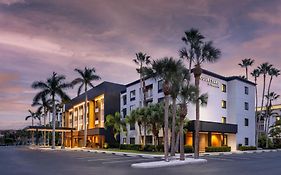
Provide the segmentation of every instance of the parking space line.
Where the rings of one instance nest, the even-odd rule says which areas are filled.
[[[103,162],[103,164],[108,164],[121,163],[128,162],[141,161],[142,160],[143,161],[148,159],[131,159],[129,160],[123,160],[115,161]]]

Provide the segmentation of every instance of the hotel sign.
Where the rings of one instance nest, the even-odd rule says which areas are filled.
[[[200,79],[201,81],[205,81],[208,85],[216,88],[219,88],[219,84],[218,81],[215,80],[210,78],[204,77],[201,76]]]

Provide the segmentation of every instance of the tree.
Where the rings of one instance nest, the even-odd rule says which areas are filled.
[[[280,70],[277,69],[273,67],[271,67],[268,71],[268,76],[269,74],[270,78],[267,91],[267,95],[269,96],[271,88],[271,84],[272,84],[273,77],[278,77],[280,74]],[[269,104],[269,98],[267,101],[267,107]]]
[[[28,109],[29,115],[25,117],[25,120],[29,120],[27,119],[31,118],[31,126],[34,126],[34,120],[39,119],[38,113],[36,112],[34,112],[29,109],[29,111]],[[32,137],[31,135],[32,139],[32,145],[34,145],[34,131],[32,131]]]
[[[203,39],[205,38],[199,31],[195,29],[191,29],[191,30],[184,32],[187,34],[185,35],[193,33],[193,35],[194,35],[192,40],[187,40],[188,44],[189,42],[190,49],[194,55],[189,57],[189,59],[191,59],[195,66],[193,70],[193,72],[195,79],[195,85],[198,90],[200,86],[200,77],[202,73],[202,69],[201,67],[203,63],[211,63],[216,61],[220,58],[221,52],[220,50],[214,47],[212,41],[204,42]],[[196,100],[197,98],[196,106],[196,110],[195,131],[195,145],[194,158],[197,159],[199,158],[199,123],[200,115],[199,94],[199,90],[196,94]]]
[[[121,117],[120,113],[116,111],[114,115],[110,115],[112,114],[106,116],[105,127],[107,128],[105,129],[112,128],[114,135],[115,140],[118,141],[117,137],[122,131],[125,132],[127,131],[126,127],[126,123],[125,122]]]
[[[55,131],[56,125],[55,127],[56,121],[56,107],[55,109],[56,103],[56,98],[58,97],[61,99],[65,99],[69,100],[70,99],[69,96],[63,91],[72,87],[72,84],[70,83],[66,83],[65,80],[66,79],[64,75],[58,75],[57,73],[53,72],[52,76],[48,78],[47,79],[44,83],[44,81],[37,81],[33,82],[32,87],[32,88],[41,90],[37,93],[34,98],[33,101],[39,101],[39,99],[45,98],[46,100],[49,96],[51,98],[52,106],[52,132],[52,149],[55,149]]]
[[[150,56],[148,56],[148,55],[141,52],[137,53],[136,54],[136,58],[132,60],[140,67],[136,69],[140,76],[140,87],[143,94],[143,98],[144,99],[140,98],[141,102],[142,100],[141,107],[146,106],[146,91],[144,78],[144,74],[143,70],[144,66],[148,66],[151,62],[150,60]]]
[[[51,106],[51,102],[50,98],[49,100],[46,100],[43,96],[41,100],[40,98],[40,101],[33,101],[32,106],[38,106],[38,111],[42,111],[43,116],[44,120],[44,126],[46,126],[46,121],[47,113],[52,110]],[[46,143],[46,131],[44,131],[43,134],[43,144],[45,147]],[[37,100],[39,100],[38,98]]]
[[[264,115],[265,119],[265,131],[267,140],[266,141],[266,148],[268,148],[268,141],[269,129],[270,121],[271,117],[278,116],[278,113],[273,112],[271,108],[272,108],[272,102],[276,100],[281,96],[277,94],[274,92],[270,92],[272,93],[268,93],[270,94],[265,96],[268,101],[269,101],[269,105],[266,107],[265,116]]]
[[[176,60],[173,58],[164,57],[164,58],[156,60],[153,60],[151,68],[146,68],[144,69],[145,75],[149,77],[153,77],[155,79],[161,79],[163,82],[163,87],[162,85],[164,96],[164,123],[164,143],[165,161],[169,161],[168,158],[168,131],[168,127],[169,101],[169,97],[171,90],[171,82],[174,75],[177,71],[178,67],[182,64],[181,60]]]
[[[265,95],[265,91],[266,79],[266,75],[267,75],[269,70],[271,69],[272,65],[267,62],[266,63],[262,63],[258,68],[259,71],[262,76],[263,74],[263,87],[262,94],[261,109],[263,110],[264,101]]]
[[[237,65],[242,66],[240,67],[245,68],[245,72],[246,70],[245,75],[246,79],[248,80],[248,67],[253,65],[254,61],[253,59],[249,58],[248,59],[246,58],[242,60],[242,62]]]
[[[78,89],[78,96],[79,96],[84,85],[85,100],[84,105],[84,115],[83,119],[84,127],[84,139],[83,146],[86,147],[87,145],[87,108],[88,96],[87,91],[88,86],[94,88],[94,86],[92,83],[92,81],[96,81],[101,79],[100,76],[96,75],[96,73],[95,68],[89,68],[85,67],[84,70],[78,69],[77,68],[73,71],[79,72],[78,73],[80,77],[77,78],[72,81],[72,84],[75,85],[80,84],[80,85]]]
[[[156,104],[152,104],[147,107],[152,111],[151,113],[148,117],[149,124],[151,125],[151,130],[154,137],[154,145],[158,145],[159,143],[159,131],[162,127],[163,129],[164,122],[163,118],[164,114],[164,108],[162,103],[158,103]]]
[[[251,73],[251,74],[254,78],[254,81],[256,85],[255,88],[255,97],[256,95],[255,101],[256,99],[255,106],[255,115],[256,129],[255,133],[256,147],[258,147],[258,136],[259,120],[260,122],[258,115],[257,116],[258,100],[258,94],[257,83],[257,79],[260,75],[260,73],[259,69],[254,69]]]

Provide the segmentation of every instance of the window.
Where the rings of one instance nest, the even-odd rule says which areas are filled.
[[[248,118],[245,118],[244,124],[246,125],[244,126],[249,126],[249,122]]]
[[[226,123],[226,117],[222,117],[222,123]]]
[[[135,144],[135,138],[130,138],[130,144]]]
[[[245,144],[246,146],[249,145],[249,140],[246,136],[245,140]]]
[[[146,144],[152,144],[152,136],[146,136]]]
[[[158,83],[158,93],[159,93],[163,92],[163,88],[162,90],[163,86],[163,80],[159,80]]]
[[[130,108],[130,112],[134,109],[134,105],[131,105]]]
[[[244,104],[244,108],[245,110],[249,110],[249,105],[246,101]]]
[[[123,144],[126,144],[126,138],[123,138]]]
[[[127,103],[127,96],[125,94],[123,97],[122,95],[122,99],[123,105],[126,105]]]
[[[249,88],[245,86],[244,89],[245,94],[248,95],[249,91]]]
[[[127,109],[125,108],[123,109],[122,110],[123,118],[125,118],[127,114]]]
[[[221,88],[222,92],[226,92],[226,85],[224,84],[222,84]]]
[[[146,89],[145,96],[146,94],[146,98],[152,98],[153,96],[153,84],[146,86],[145,91]]]
[[[280,117],[276,117],[276,121],[279,121],[280,119]]]
[[[221,107],[225,109],[226,107],[226,101],[224,100],[222,100],[221,105]]]
[[[130,124],[130,130],[135,130],[135,124]]]
[[[136,100],[135,99],[136,91],[134,90],[133,89],[130,93],[130,101]]]

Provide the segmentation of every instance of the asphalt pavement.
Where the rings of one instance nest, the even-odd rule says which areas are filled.
[[[136,169],[131,167],[131,164],[135,163],[155,161],[160,160],[160,158],[154,158],[134,157],[99,153],[76,151],[63,151],[59,150],[55,151],[47,150],[32,150],[26,147],[0,147],[0,175],[81,175],[125,175],[129,174],[140,175],[162,175],[175,174],[179,175],[183,174],[196,175],[248,175],[281,174],[281,151],[276,152],[243,154],[219,155],[206,156],[202,157],[208,160],[208,163],[204,164],[178,166],[174,167],[146,169]]]

